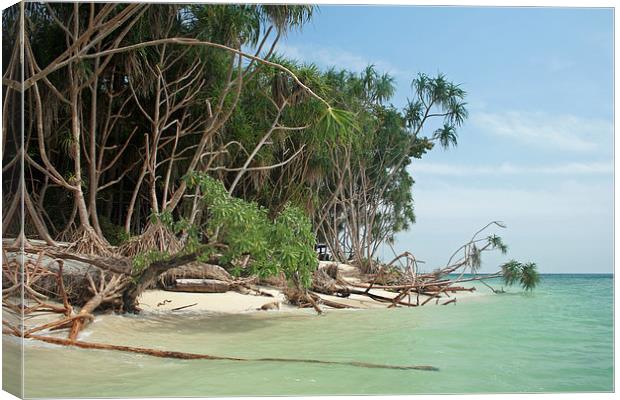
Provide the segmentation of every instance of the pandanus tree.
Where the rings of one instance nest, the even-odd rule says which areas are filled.
[[[19,59],[17,39],[13,44],[3,78],[5,93],[13,97],[23,91],[28,108],[25,144],[21,148],[17,130],[2,132],[6,141],[12,141],[16,162],[5,166],[5,172],[15,179],[20,154],[26,155],[27,182],[9,182],[12,192],[24,185],[31,217],[39,236],[54,244],[54,237],[70,240],[70,251],[103,255],[115,252],[142,259],[149,254],[159,255],[133,277],[139,282],[149,281],[147,271],[155,275],[160,265],[180,265],[198,257],[192,246],[193,232],[213,218],[203,202],[205,186],[190,184],[187,178],[202,173],[220,175],[228,193],[249,197],[246,183],[265,172],[284,167],[297,159],[314,139],[307,139],[310,129],[328,135],[351,130],[353,118],[348,112],[331,106],[315,85],[316,69],[287,67],[273,56],[277,42],[290,30],[300,28],[312,16],[313,6],[211,5],[189,6],[76,3],[29,5],[14,15],[13,23],[4,25],[16,31],[25,27],[26,79],[22,86],[16,71]],[[109,245],[109,225],[120,227],[124,236],[136,235],[117,249]],[[276,204],[271,204],[270,214],[287,215],[286,201],[296,194],[284,188]],[[207,234],[209,245],[227,240],[228,227],[222,226]],[[239,140],[245,114],[252,130],[247,140]],[[183,221],[181,232],[161,221]],[[289,183],[280,181],[276,184],[286,188]],[[4,109],[4,117],[8,119],[10,110]],[[256,253],[254,263],[262,258]],[[312,252],[312,242],[306,246]]]
[[[437,143],[444,148],[457,144],[457,130],[467,117],[465,98],[466,93],[457,85],[449,81],[441,74],[433,78],[420,73],[412,82],[413,98],[402,111],[386,104],[394,93],[393,78],[386,74],[380,74],[370,65],[360,75],[332,70],[325,75],[333,91],[334,101],[355,113],[359,131],[354,140],[340,143],[331,149],[329,159],[332,166],[329,183],[321,188],[327,201],[323,201],[321,209],[314,217],[318,236],[329,244],[334,255],[340,259],[356,258],[365,271],[372,271],[374,267],[373,259],[381,244],[393,241],[394,234],[405,229],[414,221],[412,190],[413,180],[406,169],[413,159],[421,157]],[[427,132],[435,121],[440,121],[443,127]]]
[[[85,4],[29,4],[24,7],[26,65],[25,97],[28,111],[25,149],[19,147],[18,129],[3,132],[4,141],[15,146],[14,159],[24,152],[28,179],[24,183],[30,217],[39,236],[52,243],[54,236],[60,239],[75,238],[81,252],[107,252],[110,225],[124,226],[124,236],[143,233],[152,212],[171,211],[178,216],[184,212],[186,186],[180,178],[189,172],[201,169],[219,135],[236,109],[247,84],[274,72],[289,73],[275,62],[268,62],[278,41],[288,30],[300,28],[312,16],[313,6],[222,5],[194,6]],[[10,99],[21,90],[15,70],[19,56],[19,43],[15,35],[10,49],[4,45],[5,60],[3,81],[6,99]],[[7,162],[4,169],[7,192],[18,192],[17,162]],[[2,25],[8,39],[21,28],[20,9],[14,9]],[[8,207],[9,220],[15,220],[16,201]],[[13,113],[5,107],[4,118],[9,122]],[[314,99],[326,107],[326,103],[314,94]],[[254,53],[245,53],[244,49],[254,49]]]
[[[454,281],[460,281],[466,272],[473,275],[472,280],[478,280],[490,289],[495,293],[503,293],[491,287],[485,280],[497,278],[501,278],[507,286],[512,286],[518,283],[525,291],[531,291],[539,284],[540,280],[536,264],[531,262],[523,263],[515,260],[511,260],[501,265],[499,271],[493,274],[481,275],[479,273],[482,263],[482,254],[491,251],[498,251],[505,256],[508,251],[508,247],[500,236],[494,234],[481,236],[492,227],[505,229],[506,225],[500,221],[491,221],[475,233],[469,241],[457,249],[451,256],[446,266],[439,270],[444,277],[449,274],[456,273],[460,270],[460,274]],[[460,258],[457,256],[461,254]]]
[[[315,7],[302,5],[168,5],[81,3],[27,3],[20,14],[18,7],[3,23],[3,34],[13,39],[13,47],[4,42],[3,86],[5,99],[3,140],[6,162],[3,169],[5,194],[24,190],[29,234],[48,241],[70,240],[74,251],[98,254],[120,253],[126,256],[140,256],[152,251],[167,255],[184,254],[195,226],[205,226],[212,216],[205,207],[203,186],[188,184],[188,177],[205,174],[220,181],[230,196],[261,205],[272,220],[290,206],[305,211],[319,240],[325,241],[338,259],[356,258],[365,271],[372,272],[377,250],[414,222],[412,182],[408,169],[412,161],[439,145],[446,148],[457,144],[457,131],[467,117],[464,90],[440,74],[435,77],[419,74],[412,82],[412,98],[403,110],[389,104],[395,92],[395,79],[370,65],[360,73],[332,69],[327,71],[278,56],[277,45],[289,31],[302,28],[312,17]],[[22,89],[25,97],[27,123],[23,147],[18,137],[19,123],[12,108]],[[2,202],[9,218],[2,222],[5,234],[15,233],[18,200]],[[24,16],[25,83],[19,84],[18,32],[22,24],[20,15]],[[186,221],[180,232],[161,220]],[[26,177],[18,179],[20,155],[24,155]],[[208,239],[213,241],[226,232],[223,227]]]
[[[411,157],[419,157],[438,140],[443,146],[455,141],[454,127],[461,122],[464,109],[458,109],[458,97],[464,95],[442,79],[419,78],[415,86],[420,110],[440,107],[450,126],[428,138],[417,135],[426,120],[440,115],[402,113],[385,104],[394,93],[394,79],[370,66],[362,74],[319,70],[313,65],[301,65],[274,55],[278,42],[288,31],[301,28],[313,16],[313,6],[227,5],[172,5],[28,4],[25,9],[27,79],[24,84],[29,122],[25,145],[27,210],[37,235],[51,243],[55,239],[72,240],[76,251],[106,253],[110,246],[136,234],[136,239],[122,249],[127,255],[177,242],[170,234],[162,234],[161,225],[152,231],[150,215],[167,212],[179,217],[200,218],[197,187],[190,193],[182,177],[194,171],[209,172],[223,181],[231,194],[258,201],[274,212],[290,201],[304,208],[316,223],[317,233],[334,247],[354,247],[359,258],[372,258],[378,244],[413,220],[410,189],[413,182],[405,169]],[[7,99],[18,94],[16,40],[11,50],[4,46],[7,57],[3,82]],[[4,170],[8,192],[17,192],[17,162],[8,162]],[[2,134],[15,161],[21,153],[20,142],[6,130]],[[15,12],[11,24],[6,19],[2,29],[19,29],[19,12]],[[16,201],[8,203],[8,221],[15,220]],[[362,224],[350,223],[354,215],[361,216]],[[3,111],[10,127],[9,109]]]

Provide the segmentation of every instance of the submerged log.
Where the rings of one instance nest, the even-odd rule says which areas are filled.
[[[357,307],[350,305],[333,301],[322,298],[321,299],[321,303],[326,306],[333,308],[340,309],[359,309],[359,307]]]
[[[143,354],[156,357],[167,358],[191,360],[218,360],[248,362],[281,362],[304,363],[331,365],[340,365],[370,368],[408,370],[437,371],[440,369],[427,365],[391,365],[352,361],[332,361],[312,359],[282,358],[248,358],[221,356],[173,351],[167,351],[154,349],[89,342],[71,340],[53,337],[32,335],[28,338],[58,345],[71,346],[87,349],[109,350]],[[3,333],[14,334],[11,330],[3,330]]]

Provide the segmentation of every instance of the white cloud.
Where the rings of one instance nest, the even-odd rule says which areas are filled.
[[[498,264],[511,258],[536,261],[543,272],[572,272],[576,271],[609,272],[613,270],[613,261],[611,257],[613,250],[613,186],[609,183],[582,183],[570,180],[555,182],[544,188],[532,189],[523,187],[495,188],[476,187],[477,182],[471,179],[471,185],[439,183],[418,183],[414,193],[417,222],[408,231],[397,234],[396,252],[411,251],[419,258],[426,261],[426,270],[444,264],[453,250],[469,239],[476,230],[492,220],[501,220],[507,225],[507,229],[492,230],[505,239],[509,246],[509,255],[502,257],[490,254],[484,257],[483,272],[494,272]]]
[[[533,189],[516,186],[511,188],[491,188],[439,183],[428,185],[418,184],[414,193],[416,213],[420,221],[427,219],[433,220],[438,218],[452,220],[463,218],[496,219],[507,221],[517,218],[545,218],[570,219],[580,216],[606,215],[610,216],[613,210],[613,188],[611,184],[595,183],[584,183],[568,180],[542,188]]]
[[[522,112],[512,111],[495,113],[483,112],[472,113],[470,120],[476,128],[489,134],[514,139],[530,145],[534,145],[538,147],[551,147],[559,150],[580,151],[593,151],[601,147],[601,142],[613,137],[613,124],[607,121],[581,118],[571,115],[551,115],[539,112]]]
[[[412,75],[405,71],[401,70],[385,60],[371,59],[350,52],[341,48],[320,46],[308,44],[300,45],[291,45],[283,43],[278,46],[278,52],[286,56],[300,61],[315,63],[323,67],[332,67],[346,69],[356,72],[360,72],[369,65],[373,64],[380,73],[387,72],[394,76],[399,75],[406,75],[409,79]]]
[[[541,174],[550,175],[566,175],[570,176],[592,174],[609,174],[613,173],[613,162],[600,162],[580,163],[576,162],[551,165],[528,166],[522,165],[516,165],[509,163],[504,163],[497,165],[475,165],[459,164],[437,163],[421,161],[412,165],[411,169],[414,175],[422,173],[427,174],[447,176],[501,175],[537,175]]]

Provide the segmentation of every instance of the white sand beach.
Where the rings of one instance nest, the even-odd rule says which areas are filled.
[[[224,293],[200,293],[182,292],[153,289],[145,291],[139,299],[139,307],[145,312],[179,312],[184,311],[226,313],[271,312],[292,312],[300,309],[296,306],[288,304],[282,291],[275,287],[258,285],[257,288],[264,292],[271,293],[273,297],[242,293],[231,291]],[[357,294],[352,294],[347,297],[343,297],[321,294],[317,294],[323,299],[335,302],[357,309],[364,309],[387,308],[389,304],[377,301],[365,296]],[[338,267],[339,272],[344,280],[353,283],[359,283],[358,272],[356,268],[350,265],[340,263]],[[463,291],[456,294],[450,294],[451,298],[443,297],[439,300],[438,304],[444,303],[452,298],[456,298],[458,302],[486,294],[485,291]],[[391,298],[395,297],[397,293],[379,289],[371,289],[370,294]],[[279,302],[279,309],[261,310],[261,306],[275,302]],[[341,310],[322,304],[321,308],[328,310]],[[424,302],[428,297],[421,295],[420,302]],[[428,306],[435,306],[435,300],[428,302]],[[320,262],[322,267],[331,262]],[[185,307],[177,311],[172,311],[181,307]],[[413,294],[410,300],[415,301]]]

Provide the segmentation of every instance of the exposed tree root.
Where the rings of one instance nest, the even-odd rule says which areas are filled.
[[[133,257],[139,254],[154,250],[171,254],[175,254],[182,249],[182,245],[178,238],[166,227],[159,222],[154,224],[149,223],[146,229],[141,235],[134,237],[119,247],[118,251],[122,255],[128,257]]]
[[[23,270],[20,264],[15,258],[11,259],[4,253],[4,261],[2,266],[3,284],[3,300],[9,297],[23,294],[25,297],[29,297],[40,303],[42,299],[47,299],[47,296],[37,291],[37,284],[46,277],[54,274],[43,266],[43,252],[39,252],[37,258],[34,262],[28,260],[24,263]],[[4,287],[5,283],[7,287]]]
[[[27,330],[22,334],[26,336],[44,330],[56,330],[70,327],[69,340],[76,340],[77,336],[86,323],[95,318],[92,314],[100,305],[119,300],[126,281],[126,275],[114,275],[107,281],[103,270],[99,270],[98,286],[89,273],[85,274],[92,296],[84,305],[77,314],[73,315],[73,308],[69,301],[69,297],[65,289],[63,273],[64,260],[54,260],[43,266],[44,252],[40,251],[35,261],[27,259],[22,269],[15,259],[10,259],[4,253],[3,272],[4,281],[8,287],[3,289],[3,307],[16,313],[21,318],[36,311],[44,311],[63,314],[63,318]],[[55,280],[58,287],[51,294],[62,301],[63,307],[47,303],[42,300],[48,297],[38,292],[33,288],[42,279],[51,275]],[[14,304],[9,300],[14,299],[21,300],[21,293],[28,304]],[[57,272],[52,272],[48,267],[54,263],[58,264]],[[4,325],[12,329],[10,325],[5,321]]]
[[[55,238],[58,242],[71,242],[75,238],[77,234],[77,230],[76,226],[74,222],[72,222],[64,229],[57,234]]]
[[[67,249],[68,251],[80,254],[100,256],[110,256],[113,254],[113,250],[109,243],[98,235],[92,227],[82,227],[76,231],[71,239],[70,244]]]

